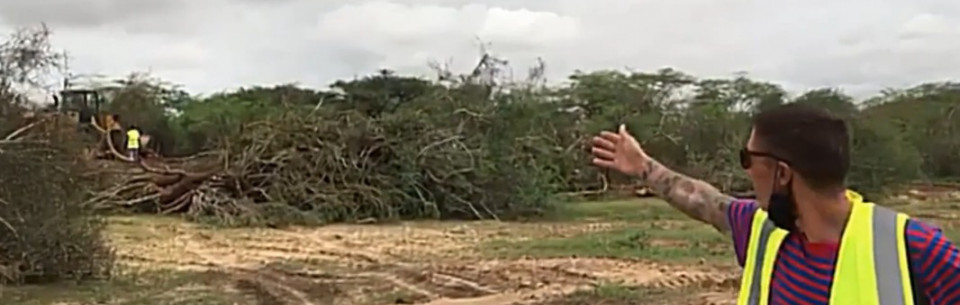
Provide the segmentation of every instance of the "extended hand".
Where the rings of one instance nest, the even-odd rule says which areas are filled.
[[[593,138],[591,152],[594,157],[592,163],[597,166],[617,171],[630,176],[638,176],[644,171],[649,158],[642,149],[636,139],[627,132],[625,125],[620,125],[618,133],[603,131],[600,135]]]
[[[593,164],[600,167],[615,170],[633,177],[643,178],[645,183],[652,191],[678,209],[693,218],[712,225],[721,232],[727,232],[731,229],[727,219],[727,212],[729,205],[733,198],[722,193],[716,188],[705,182],[685,176],[660,165],[646,155],[635,138],[627,132],[625,126],[621,125],[618,133],[604,131],[598,136],[593,138],[592,145]]]

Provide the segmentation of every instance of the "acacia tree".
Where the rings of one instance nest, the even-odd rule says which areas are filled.
[[[38,88],[43,86],[44,77],[53,71],[61,68],[65,53],[55,51],[49,42],[51,31],[44,25],[31,28],[22,28],[17,30],[0,43],[0,115],[9,126],[3,126],[4,122],[0,122],[0,131],[4,128],[11,128],[19,123],[17,116],[24,110],[26,98],[21,94],[23,89]]]

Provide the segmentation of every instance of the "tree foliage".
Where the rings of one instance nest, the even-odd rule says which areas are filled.
[[[726,79],[700,79],[669,68],[649,73],[616,71],[576,72],[564,86],[552,87],[492,82],[471,76],[485,74],[475,71],[458,78],[443,70],[438,81],[398,75],[386,69],[362,78],[334,82],[330,90],[316,90],[289,85],[245,88],[204,97],[182,98],[174,105],[152,97],[156,104],[142,122],[125,122],[145,126],[154,117],[164,117],[176,155],[190,155],[206,150],[216,151],[224,168],[194,183],[201,186],[161,192],[160,210],[210,217],[237,224],[261,223],[273,217],[318,222],[370,218],[489,218],[533,216],[548,210],[556,193],[590,193],[633,182],[613,177],[590,166],[586,151],[589,138],[602,130],[611,130],[623,122],[641,140],[648,153],[672,168],[714,184],[729,192],[749,191],[751,186],[735,159],[749,135],[749,116],[767,108],[788,103],[803,103],[821,107],[847,119],[853,135],[853,165],[848,179],[851,186],[865,192],[881,192],[887,187],[920,180],[957,179],[959,143],[956,86],[949,84],[927,84],[900,91],[889,91],[860,103],[836,88],[815,89],[793,96],[776,84],[755,80],[742,74]],[[497,69],[496,62],[477,66]],[[132,196],[119,196],[126,203]]]
[[[21,29],[0,45],[0,139],[0,284],[45,282],[63,279],[82,279],[109,275],[113,262],[112,250],[106,245],[101,235],[104,223],[88,209],[78,204],[93,188],[91,177],[83,175],[87,168],[81,160],[82,153],[75,132],[77,125],[36,115],[24,102],[22,89],[39,86],[43,71],[57,67],[58,55],[53,52],[47,39],[50,34],[45,27]]]
[[[333,82],[327,90],[288,85],[243,88],[197,97],[140,73],[124,79],[104,109],[120,114],[124,125],[136,125],[162,142],[164,159],[149,160],[133,173],[86,201],[101,206],[122,206],[170,213],[181,212],[237,224],[261,223],[273,217],[322,222],[369,218],[501,218],[533,216],[550,208],[554,194],[601,192],[615,186],[633,184],[590,166],[587,152],[589,137],[624,123],[640,139],[648,153],[672,168],[714,184],[729,192],[747,191],[751,187],[735,158],[749,135],[749,117],[760,111],[787,103],[804,103],[821,107],[847,119],[854,137],[849,185],[864,191],[880,191],[909,181],[959,178],[958,84],[932,83],[901,90],[890,90],[861,102],[834,88],[819,88],[793,95],[774,83],[754,79],[743,73],[727,78],[702,79],[670,68],[651,72],[611,71],[575,72],[562,86],[544,86],[542,62],[520,84],[503,80],[506,61],[486,54],[474,70],[460,75],[439,67],[437,80],[400,75],[385,69],[364,77]],[[169,157],[194,155],[209,151],[205,161],[176,161]]]

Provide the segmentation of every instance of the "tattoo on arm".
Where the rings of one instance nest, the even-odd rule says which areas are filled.
[[[654,160],[648,159],[644,166],[645,170],[637,175],[653,192],[665,199],[673,206],[692,218],[696,219],[711,225],[721,232],[726,232],[731,229],[727,219],[727,209],[734,198],[721,192],[713,186],[703,181],[692,178],[673,171]]]

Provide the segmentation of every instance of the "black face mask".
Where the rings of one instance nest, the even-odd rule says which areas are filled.
[[[797,211],[797,205],[792,190],[792,179],[786,186],[785,190],[777,190],[781,169],[778,167],[775,172],[773,190],[768,202],[769,203],[768,212],[770,220],[778,227],[792,232],[796,231],[796,222],[798,218]]]

